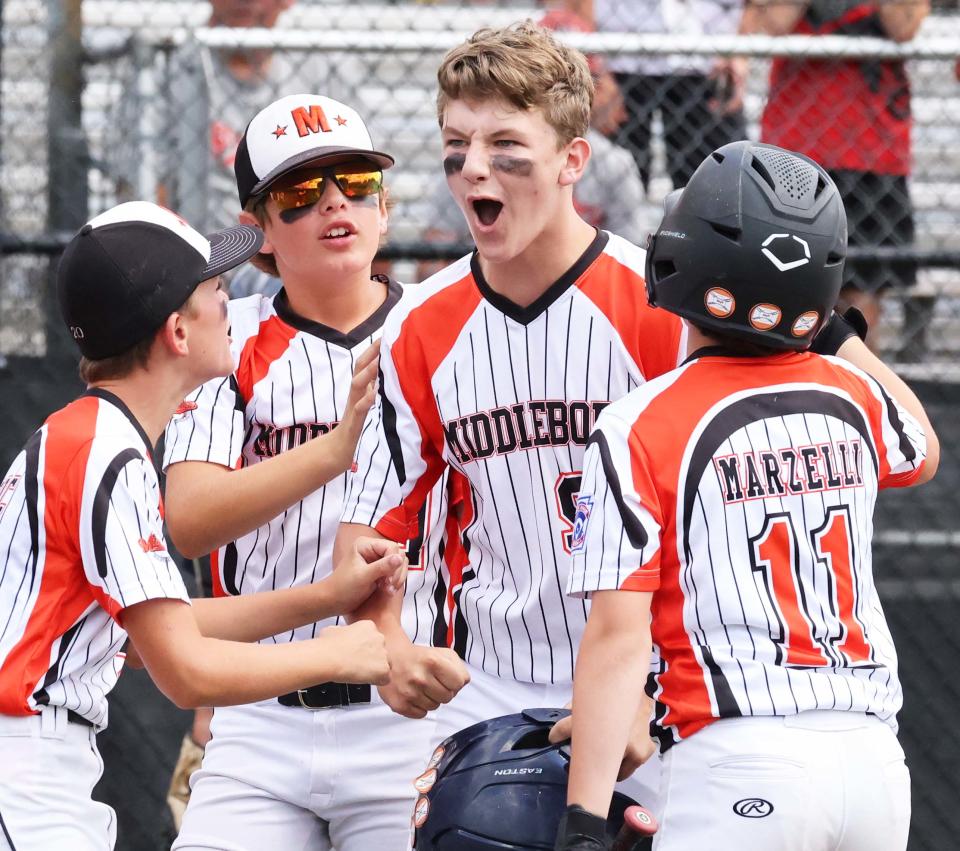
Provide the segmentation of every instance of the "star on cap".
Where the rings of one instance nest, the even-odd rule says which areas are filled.
[[[281,136],[286,135],[286,125],[282,126],[278,124],[276,129],[270,132],[277,138]]]
[[[339,126],[341,126],[346,125],[347,121],[348,120],[338,115],[335,119],[337,122]]]

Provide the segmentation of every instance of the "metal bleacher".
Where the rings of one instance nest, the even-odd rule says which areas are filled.
[[[300,0],[278,21],[277,32],[329,31],[333,29],[403,32],[437,33],[436,48],[418,53],[379,51],[371,77],[359,82],[355,92],[360,110],[369,120],[374,137],[395,154],[399,166],[391,176],[391,192],[397,204],[391,235],[397,241],[417,240],[429,218],[429,192],[438,173],[439,146],[434,106],[436,65],[445,49],[482,25],[499,25],[540,14],[533,2],[518,2],[509,5],[393,3],[345,4]],[[917,213],[918,246],[926,249],[951,243],[960,228],[960,147],[955,144],[956,127],[960,125],[960,83],[943,73],[945,63],[935,60],[912,60],[910,69],[913,88],[915,166],[910,188]],[[208,4],[173,0],[84,0],[84,24],[91,32],[128,31],[149,38],[175,37],[205,23],[209,14]],[[766,87],[766,61],[754,60],[747,109],[751,136],[755,136]],[[954,35],[960,40],[960,17],[942,14],[929,17],[918,37]],[[651,223],[657,219],[661,198],[670,187],[661,171],[659,177],[655,172],[648,201]]]

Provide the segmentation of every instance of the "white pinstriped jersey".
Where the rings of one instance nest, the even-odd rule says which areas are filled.
[[[295,315],[283,290],[271,297],[257,295],[228,302],[235,372],[226,379],[214,379],[189,395],[167,428],[164,467],[183,461],[207,461],[231,468],[254,465],[330,431],[339,421],[346,404],[356,359],[378,338],[385,316],[404,298],[402,285],[389,281],[386,302],[359,326],[346,334]],[[344,473],[254,531],[219,549],[211,558],[215,593],[233,595],[304,585],[328,576],[348,477]],[[404,608],[404,622],[412,636],[425,640],[428,622],[417,614],[420,603],[431,591],[421,587],[424,570],[411,569],[408,582],[410,600]],[[338,622],[333,618],[262,640],[271,643],[314,637],[322,627]],[[431,516],[423,521],[428,534],[444,511],[445,495],[440,491],[430,503]],[[413,566],[428,550],[413,543]]]
[[[165,548],[159,486],[146,435],[121,400],[106,391],[92,390],[54,415],[32,436],[0,484],[0,714],[28,716],[46,704],[75,711],[99,727],[107,726],[107,694],[116,682],[123,662],[118,655],[127,637],[118,620],[124,608],[154,598],[188,599],[182,578]]]
[[[577,596],[610,588],[653,592],[651,635],[662,662],[655,680],[662,745],[667,746],[721,717],[794,714],[811,709],[850,710],[875,714],[895,727],[901,700],[895,651],[873,580],[871,561],[872,519],[878,488],[908,485],[918,477],[927,450],[923,430],[874,379],[842,360],[797,352],[756,359],[728,356],[717,350],[704,350],[703,355],[624,398],[605,410],[589,443],[578,507],[569,592]]]
[[[570,683],[576,649],[585,622],[586,604],[563,596],[569,570],[569,546],[584,445],[602,406],[677,364],[682,328],[675,316],[647,307],[641,272],[645,253],[623,240],[601,231],[581,259],[536,302],[523,310],[488,288],[475,257],[465,257],[423,284],[416,300],[394,312],[386,323],[381,353],[381,392],[358,448],[357,467],[343,520],[370,525],[396,541],[408,536],[427,492],[449,465],[461,540],[448,535],[440,572],[435,578],[435,637],[443,636],[471,664],[497,676],[527,682]]]

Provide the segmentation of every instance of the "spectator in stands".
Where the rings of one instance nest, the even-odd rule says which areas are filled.
[[[191,45],[180,51],[174,61],[175,84],[172,88],[168,108],[177,117],[178,131],[165,181],[174,208],[189,220],[202,223],[206,227],[236,223],[238,208],[233,170],[235,152],[249,116],[261,105],[277,98],[279,90],[298,87],[288,63],[273,51],[261,49],[212,49]],[[293,5],[293,0],[212,0],[209,26],[240,28],[251,27],[274,28],[280,13]]]
[[[659,110],[662,120],[668,173],[675,188],[684,186],[696,168],[714,148],[747,137],[742,106],[747,62],[740,58],[718,60],[694,56],[616,56],[608,61],[624,96],[627,118],[614,138],[634,154],[645,187],[649,184],[651,156],[651,128],[654,112]],[[663,34],[708,35],[735,33],[741,14],[741,0],[564,0],[562,6],[586,19],[597,31]]]
[[[284,91],[313,90],[323,69],[292,68],[291,58],[268,49],[237,49],[209,50],[199,47],[185,50],[179,69],[182,84],[172,87],[172,97],[177,98],[177,92],[188,92],[189,96],[170,104],[178,119],[177,140],[168,172],[171,178],[171,200],[177,210],[189,220],[203,223],[206,228],[235,223],[238,211],[233,166],[236,149],[249,117],[265,103],[273,101]],[[294,0],[211,0],[210,26],[274,28],[282,12],[292,7]],[[231,297],[276,288],[269,276],[247,264],[230,279]],[[295,59],[303,59],[306,54],[298,54]]]
[[[806,154],[821,163],[835,179],[846,207],[851,247],[911,248],[914,241],[914,224],[907,182],[911,160],[911,123],[910,85],[903,60],[820,60],[778,57],[772,64],[768,98],[761,121],[761,140]],[[879,3],[862,0],[795,0],[747,2],[740,31],[747,33],[866,36],[880,37],[902,42],[913,38],[930,9],[929,0],[885,0]],[[875,329],[880,317],[880,293],[889,286],[911,287],[916,281],[916,262],[908,258],[896,259],[847,259],[842,301],[857,306]]]
[[[627,117],[619,87],[600,56],[588,56],[588,61],[595,87],[590,126],[586,138],[591,147],[591,157],[584,175],[574,188],[574,204],[582,219],[598,228],[607,230],[637,244],[643,244],[648,229],[643,204],[645,194],[638,168],[629,151],[609,139],[614,135]],[[470,244],[472,240],[465,219],[448,191],[445,180],[440,180],[437,185],[434,223],[424,236],[429,242]],[[552,29],[588,32],[590,28],[586,21],[575,14],[562,10],[552,10],[543,17],[539,24]],[[438,263],[426,263],[418,265],[418,276],[423,279],[447,264],[442,261]]]

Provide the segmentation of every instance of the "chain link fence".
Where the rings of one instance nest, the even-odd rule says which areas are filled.
[[[899,650],[906,701],[900,723],[914,782],[912,849],[952,849],[960,832],[960,736],[951,718],[958,701],[960,582],[957,571],[960,476],[957,457],[960,331],[960,18],[954,8],[935,7],[912,42],[896,43],[879,13],[844,0],[818,0],[796,8],[790,36],[733,35],[744,20],[736,0],[594,0],[597,31],[568,15],[586,3],[357,3],[214,0],[212,5],[175,0],[6,0],[2,6],[0,120],[0,389],[6,402],[0,430],[0,462],[5,467],[41,419],[79,391],[72,345],[61,330],[50,275],[64,242],[85,219],[119,200],[145,197],[168,205],[204,231],[235,221],[237,206],[231,163],[242,130],[254,113],[280,95],[317,90],[351,104],[366,118],[376,144],[398,159],[387,180],[394,206],[383,258],[401,280],[417,280],[435,263],[469,251],[469,232],[445,190],[434,107],[436,67],[443,52],[478,27],[545,16],[590,57],[598,91],[590,139],[596,155],[576,199],[584,217],[642,244],[658,219],[663,197],[715,146],[745,136],[800,149],[825,162],[844,192],[851,224],[851,282],[874,295],[873,345],[918,389],[940,434],[944,456],[937,480],[916,492],[882,494],[876,522],[876,572]],[[111,781],[101,791],[120,811],[120,848],[164,848],[157,823],[183,717],[161,709],[142,678],[132,677],[115,698],[116,731],[103,740]],[[137,740],[148,745],[142,756],[129,748]]]

